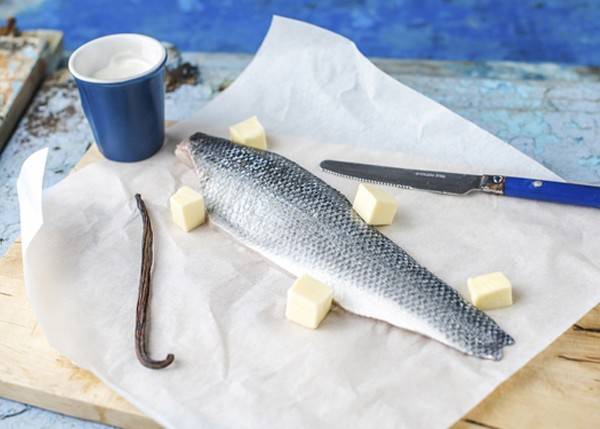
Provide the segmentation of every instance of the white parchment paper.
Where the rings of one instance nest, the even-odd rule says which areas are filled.
[[[336,308],[317,331],[306,330],[284,320],[285,293],[293,278],[209,225],[186,234],[171,223],[167,198],[182,184],[195,185],[194,174],[173,157],[173,142],[198,130],[226,137],[227,126],[256,113],[268,132],[270,147],[303,165],[352,198],[356,183],[320,172],[317,165],[324,157],[392,165],[478,173],[484,172],[557,179],[554,174],[505,143],[379,71],[348,40],[308,24],[276,17],[256,58],[231,86],[192,118],[169,130],[170,142],[158,155],[136,165],[99,161],[44,192],[43,205],[39,202],[44,153],[34,155],[23,167],[20,182],[23,237],[29,237],[24,252],[26,286],[37,317],[50,343],[79,365],[90,370],[157,421],[170,428],[347,427],[444,427],[453,423],[584,314],[600,300],[600,242],[596,235],[599,211],[483,195],[455,197],[391,189],[400,205],[395,224],[381,229],[436,274],[465,294],[467,277],[492,271],[504,271],[515,284],[515,305],[488,313],[517,340],[499,363],[471,358],[419,335],[353,315]],[[133,345],[134,320],[143,227],[132,196],[138,191],[147,200],[155,231],[155,257],[149,350],[156,359],[172,351],[177,358],[173,366],[161,371],[146,370],[136,361]]]

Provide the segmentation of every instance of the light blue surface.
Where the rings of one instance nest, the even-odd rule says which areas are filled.
[[[600,184],[599,110],[600,86],[595,77],[570,68],[547,65],[527,65],[487,63],[478,64],[382,61],[378,65],[404,83],[431,97],[495,134],[568,179]],[[76,89],[72,81],[64,80],[64,76],[49,81],[37,95],[30,109],[0,157],[0,240],[0,255],[18,234],[18,212],[14,185],[20,165],[29,154],[42,147],[51,147],[46,178],[47,187],[63,178],[79,159],[93,138],[79,106]],[[199,108],[227,83],[233,80],[251,58],[246,56],[219,55],[207,56],[189,55],[188,59],[200,62],[203,79],[197,86],[185,85],[166,96],[166,118],[181,119]],[[90,429],[99,426],[6,401],[0,400],[0,428],[45,427],[83,427]]]
[[[512,197],[566,204],[600,208],[600,188],[585,185],[569,183],[564,183],[549,181],[534,180],[527,178],[505,177],[504,195]]]
[[[91,429],[104,429],[109,427],[104,425],[81,420],[55,413],[52,413],[38,408],[8,400],[0,400],[0,429],[28,429],[37,428],[70,429],[80,428]]]
[[[366,55],[396,58],[423,58],[457,60],[486,60],[545,61],[600,65],[600,4],[593,0],[357,0],[346,1],[336,0],[234,0],[123,0],[113,1],[79,0],[12,0],[0,8],[0,15],[15,12],[22,28],[50,27],[66,31],[66,49],[72,49],[93,38],[113,32],[140,32],[171,41],[183,50],[219,52],[254,52],[266,32],[272,15],[277,14],[308,21],[350,37]]]

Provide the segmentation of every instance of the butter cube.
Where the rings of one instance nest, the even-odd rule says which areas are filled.
[[[202,195],[194,190],[186,186],[182,186],[170,198],[170,207],[173,221],[176,224],[186,232],[190,231],[205,222],[206,215],[204,201]]]
[[[392,223],[397,207],[395,199],[388,193],[372,185],[359,184],[358,189],[353,204],[353,208],[365,222],[371,225],[388,225]]]
[[[473,305],[482,310],[504,307],[512,305],[512,288],[509,280],[501,271],[483,275],[477,277],[469,278],[467,284]]]
[[[265,130],[258,120],[256,116],[247,119],[234,125],[229,128],[230,140],[236,143],[259,149],[266,150],[267,148],[267,144]]]
[[[331,288],[306,274],[297,279],[287,293],[286,317],[290,320],[308,328],[316,329],[330,309],[332,302],[333,292]]]

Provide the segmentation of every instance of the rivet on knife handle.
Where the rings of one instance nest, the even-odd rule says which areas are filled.
[[[578,184],[549,181],[545,181],[533,179],[513,177],[504,177],[504,195],[514,197],[542,201],[581,206],[600,208],[600,187]]]
[[[481,184],[479,190],[490,193],[499,194],[501,195],[504,194],[505,180],[505,176],[495,175],[482,175],[481,178]]]

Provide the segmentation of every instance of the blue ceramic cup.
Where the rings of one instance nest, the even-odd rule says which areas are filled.
[[[111,160],[125,162],[139,161],[154,155],[161,147],[164,140],[164,68],[167,58],[166,50],[159,41],[141,34],[114,34],[93,40],[79,47],[70,57],[68,67],[78,87],[84,112],[91,126],[97,145],[104,156]]]

